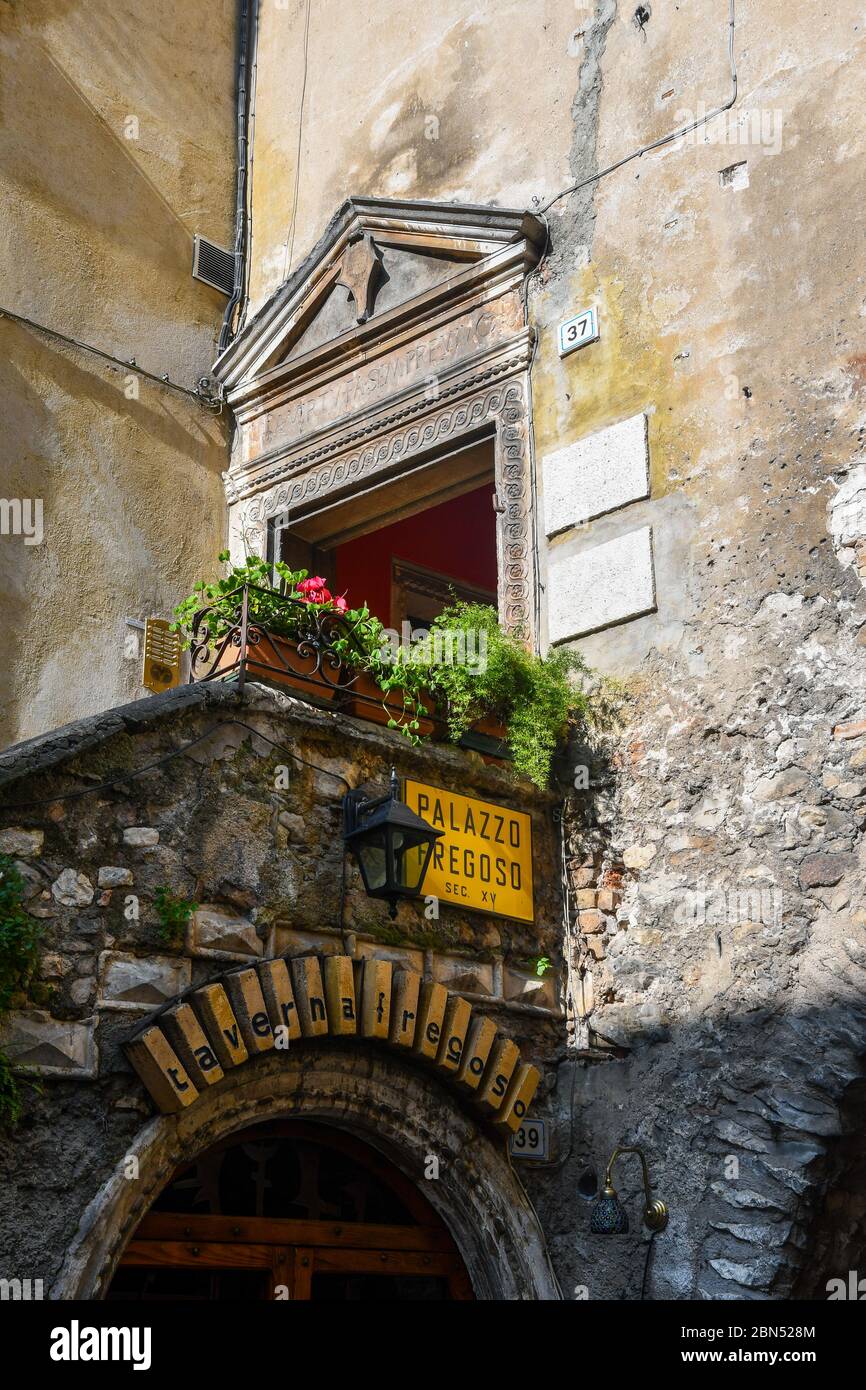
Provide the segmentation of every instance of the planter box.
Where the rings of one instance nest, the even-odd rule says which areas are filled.
[[[511,754],[507,744],[507,727],[496,718],[488,717],[476,722],[460,740],[460,746],[478,752],[486,763],[511,761]]]
[[[347,713],[374,723],[387,726],[390,719],[405,723],[409,716],[404,708],[402,691],[391,690],[386,695],[375,681],[364,671],[359,671],[348,691],[348,699],[345,709]],[[424,703],[431,718],[420,717],[418,735],[428,738],[434,731],[435,705],[431,697],[424,695]]]
[[[297,690],[306,696],[319,702],[328,704],[333,702],[341,687],[332,683],[316,670],[317,654],[312,650],[308,656],[299,655],[297,642],[265,632],[257,643],[248,642],[243,651],[247,677],[254,680],[264,681]],[[229,646],[220,656],[213,673],[215,677],[221,672],[228,673],[238,665],[240,654],[238,647]],[[327,662],[327,652],[322,659]]]

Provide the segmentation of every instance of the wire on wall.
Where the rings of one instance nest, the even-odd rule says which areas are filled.
[[[282,279],[285,281],[292,258],[295,240],[297,212],[299,195],[301,152],[308,70],[310,13],[312,0],[306,0],[305,23],[303,45],[303,72],[301,89],[295,174],[292,213],[289,233],[287,237]]]
[[[708,123],[734,106],[738,93],[738,77],[736,65],[734,44],[735,34],[735,0],[729,0],[728,41],[728,51],[731,81],[731,94],[723,104],[696,120],[634,151],[594,174],[568,187],[532,211],[538,214],[544,214],[561,199],[603,178],[636,159],[677,140]]]
[[[171,381],[167,373],[161,376],[150,372],[139,366],[134,358],[124,360],[114,355],[38,322],[28,317],[16,313],[4,307],[0,307],[0,319],[5,318],[20,323],[67,345],[89,353],[123,369],[128,373],[133,373],[164,388],[194,399],[211,410],[218,412],[221,408],[221,404],[213,399],[204,391],[203,387],[193,390]]]

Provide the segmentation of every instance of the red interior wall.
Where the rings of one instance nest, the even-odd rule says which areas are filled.
[[[493,483],[488,484],[340,546],[336,550],[336,574],[333,592],[345,595],[351,607],[366,601],[372,613],[390,626],[391,561],[394,557],[426,567],[452,578],[496,592],[497,580],[495,515],[492,503]]]

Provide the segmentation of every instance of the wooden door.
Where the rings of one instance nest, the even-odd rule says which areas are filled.
[[[127,1246],[107,1297],[112,1300],[217,1301],[225,1299],[319,1301],[403,1301],[466,1300],[474,1297],[465,1268],[450,1233],[420,1191],[381,1156],[353,1138],[322,1126],[286,1122],[245,1132],[176,1173]],[[352,1220],[366,1214],[400,1217],[394,1220]],[[341,1207],[337,1216],[322,1220],[322,1207]],[[311,1215],[278,1215],[281,1209],[302,1210],[305,1206]],[[226,1206],[257,1208],[234,1213],[219,1209]],[[182,1204],[193,1210],[169,1210]]]

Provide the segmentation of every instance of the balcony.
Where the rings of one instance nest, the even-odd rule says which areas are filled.
[[[446,739],[453,728],[453,711],[438,694],[418,683],[411,659],[417,645],[395,652],[392,668],[395,677],[380,683],[389,666],[377,658],[375,644],[382,627],[363,610],[340,611],[332,600],[321,604],[292,592],[280,593],[269,587],[247,581],[220,594],[216,602],[197,609],[189,626],[190,682],[235,680],[241,689],[247,679],[288,688],[293,695],[323,707],[400,731],[414,742],[424,738]],[[506,728],[494,712],[476,721],[456,740],[460,746],[479,752],[485,761],[511,761]],[[466,657],[450,634],[432,633],[428,639],[433,657],[452,662]],[[394,683],[401,670],[406,672],[407,684]],[[369,666],[380,672],[379,681]]]

